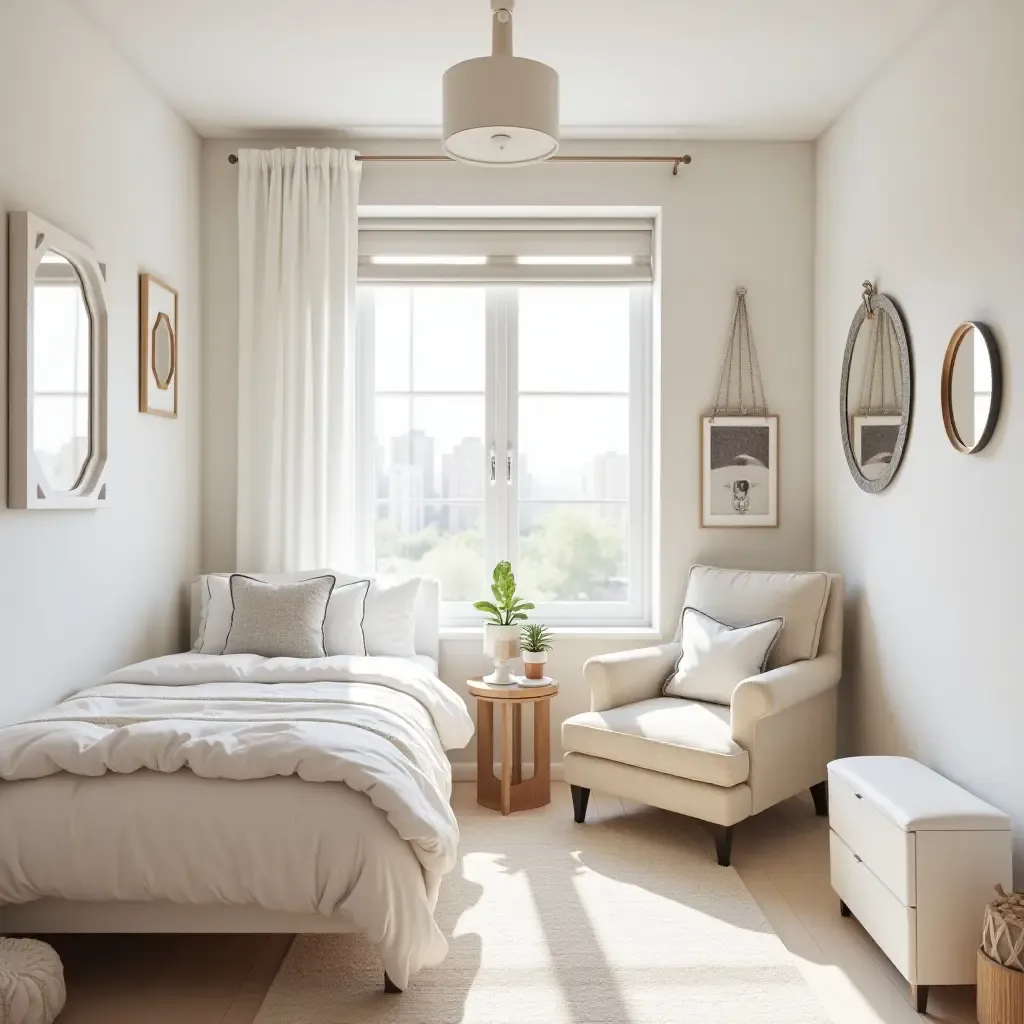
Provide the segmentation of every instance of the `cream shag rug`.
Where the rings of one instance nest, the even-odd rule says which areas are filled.
[[[654,810],[574,825],[567,793],[555,792],[555,809],[502,816],[475,812],[461,819],[460,865],[443,883],[436,916],[451,946],[445,963],[416,975],[405,994],[388,996],[382,992],[382,969],[372,947],[358,936],[299,935],[287,956],[256,1019],[256,1024],[359,1024],[381,1021],[409,1024],[641,1024],[757,1022],[761,1024],[824,1024],[828,1019],[789,955],[733,869],[718,867],[709,835],[694,821]]]

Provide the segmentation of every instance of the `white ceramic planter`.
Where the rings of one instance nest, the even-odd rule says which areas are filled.
[[[487,682],[506,686],[512,682],[509,663],[519,655],[520,639],[520,625],[511,625],[505,626],[492,623],[484,623],[484,652],[494,660],[495,672],[490,676],[484,677]]]
[[[526,677],[530,679],[542,679],[544,675],[544,668],[548,659],[548,652],[536,652],[522,651],[521,655],[524,665]]]

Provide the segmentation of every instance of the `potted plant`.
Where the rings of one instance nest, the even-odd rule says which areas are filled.
[[[495,670],[493,676],[486,677],[486,681],[506,685],[512,681],[507,663],[518,657],[520,623],[527,618],[526,613],[535,607],[532,603],[523,601],[516,597],[517,586],[511,565],[508,561],[501,561],[494,567],[491,588],[493,601],[477,601],[473,607],[489,616],[484,623],[484,652],[494,660]]]
[[[547,652],[551,650],[552,635],[549,629],[541,623],[529,623],[522,626],[521,631],[521,638],[522,658],[524,665],[526,677],[532,680],[539,680],[544,678],[544,667],[547,661]]]

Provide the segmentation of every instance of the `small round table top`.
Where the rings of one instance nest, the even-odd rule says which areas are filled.
[[[516,684],[506,685],[496,685],[485,682],[482,677],[474,677],[467,680],[469,692],[472,696],[489,700],[532,700],[554,696],[558,691],[557,682],[542,686],[524,686]]]

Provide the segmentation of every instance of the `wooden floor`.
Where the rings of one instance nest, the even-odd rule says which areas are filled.
[[[917,1024],[924,1019],[952,1024],[975,1024],[973,988],[933,989],[929,1013],[923,1018],[914,1012],[907,998],[905,982],[855,921],[839,916],[837,901],[828,884],[827,822],[814,816],[809,800],[792,800],[737,827],[732,863],[836,1024]],[[53,942],[65,963],[69,999],[59,1024],[251,1024],[291,940],[289,936],[84,936],[56,938]],[[629,814],[635,805],[596,792],[591,799],[588,817]],[[459,816],[495,813],[476,806],[474,784],[456,784],[455,805]],[[555,783],[552,807],[538,813],[570,815],[571,807],[567,786]],[[708,857],[715,854],[709,837]]]

